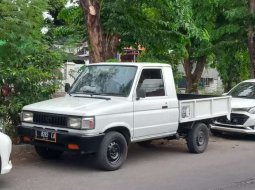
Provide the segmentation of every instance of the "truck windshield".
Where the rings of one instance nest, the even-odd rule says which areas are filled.
[[[249,82],[243,82],[245,83],[241,83],[231,90],[228,94],[229,95],[233,96],[231,97],[244,98],[248,98],[255,99],[255,83]]]
[[[115,96],[119,96],[126,97],[129,95],[133,82],[136,73],[137,67],[133,66],[109,65],[92,65],[85,67],[85,69],[73,85],[72,90],[71,88],[70,94],[83,94],[96,95]]]

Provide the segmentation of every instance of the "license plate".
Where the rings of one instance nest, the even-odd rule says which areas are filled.
[[[54,142],[56,142],[56,133],[54,132],[49,131],[45,130],[36,130],[35,133],[35,139],[43,141]]]

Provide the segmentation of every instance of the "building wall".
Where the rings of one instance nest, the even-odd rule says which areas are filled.
[[[89,64],[87,60],[84,64],[76,64],[73,62],[66,62],[62,68],[61,69],[62,76],[61,85],[62,83],[61,87],[58,92],[64,92],[64,89],[65,83],[70,83],[68,84],[72,85],[74,81],[77,77],[79,73],[79,71],[83,65]]]
[[[204,69],[200,83],[199,88],[200,93],[215,93],[219,94],[223,93],[223,87],[222,82],[219,75],[218,71],[214,68],[213,68],[208,67]],[[185,79],[180,82],[179,81],[178,88],[182,89],[181,90],[181,92],[185,91],[186,85],[185,77],[185,73],[182,65],[180,64],[178,67],[178,71],[183,74],[183,79]]]

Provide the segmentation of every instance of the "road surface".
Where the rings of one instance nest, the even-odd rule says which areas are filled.
[[[109,172],[96,170],[93,163],[94,157],[81,155],[65,154],[61,160],[57,161],[47,161],[39,158],[30,146],[21,152],[15,146],[12,157],[14,166],[13,170],[7,175],[0,176],[0,190],[102,190],[170,190],[255,190],[255,137],[251,136],[239,136],[225,135],[222,137],[211,137],[207,151],[202,154],[191,154],[187,152],[185,141],[183,140],[163,141],[165,140],[154,141],[152,147],[146,148],[133,144],[130,147],[127,160],[123,167],[117,171]]]

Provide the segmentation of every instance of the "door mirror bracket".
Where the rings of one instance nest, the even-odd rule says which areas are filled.
[[[137,98],[135,99],[138,100],[141,98],[145,98],[146,97],[146,93],[145,90],[140,88],[141,89],[137,89],[136,94]]]

